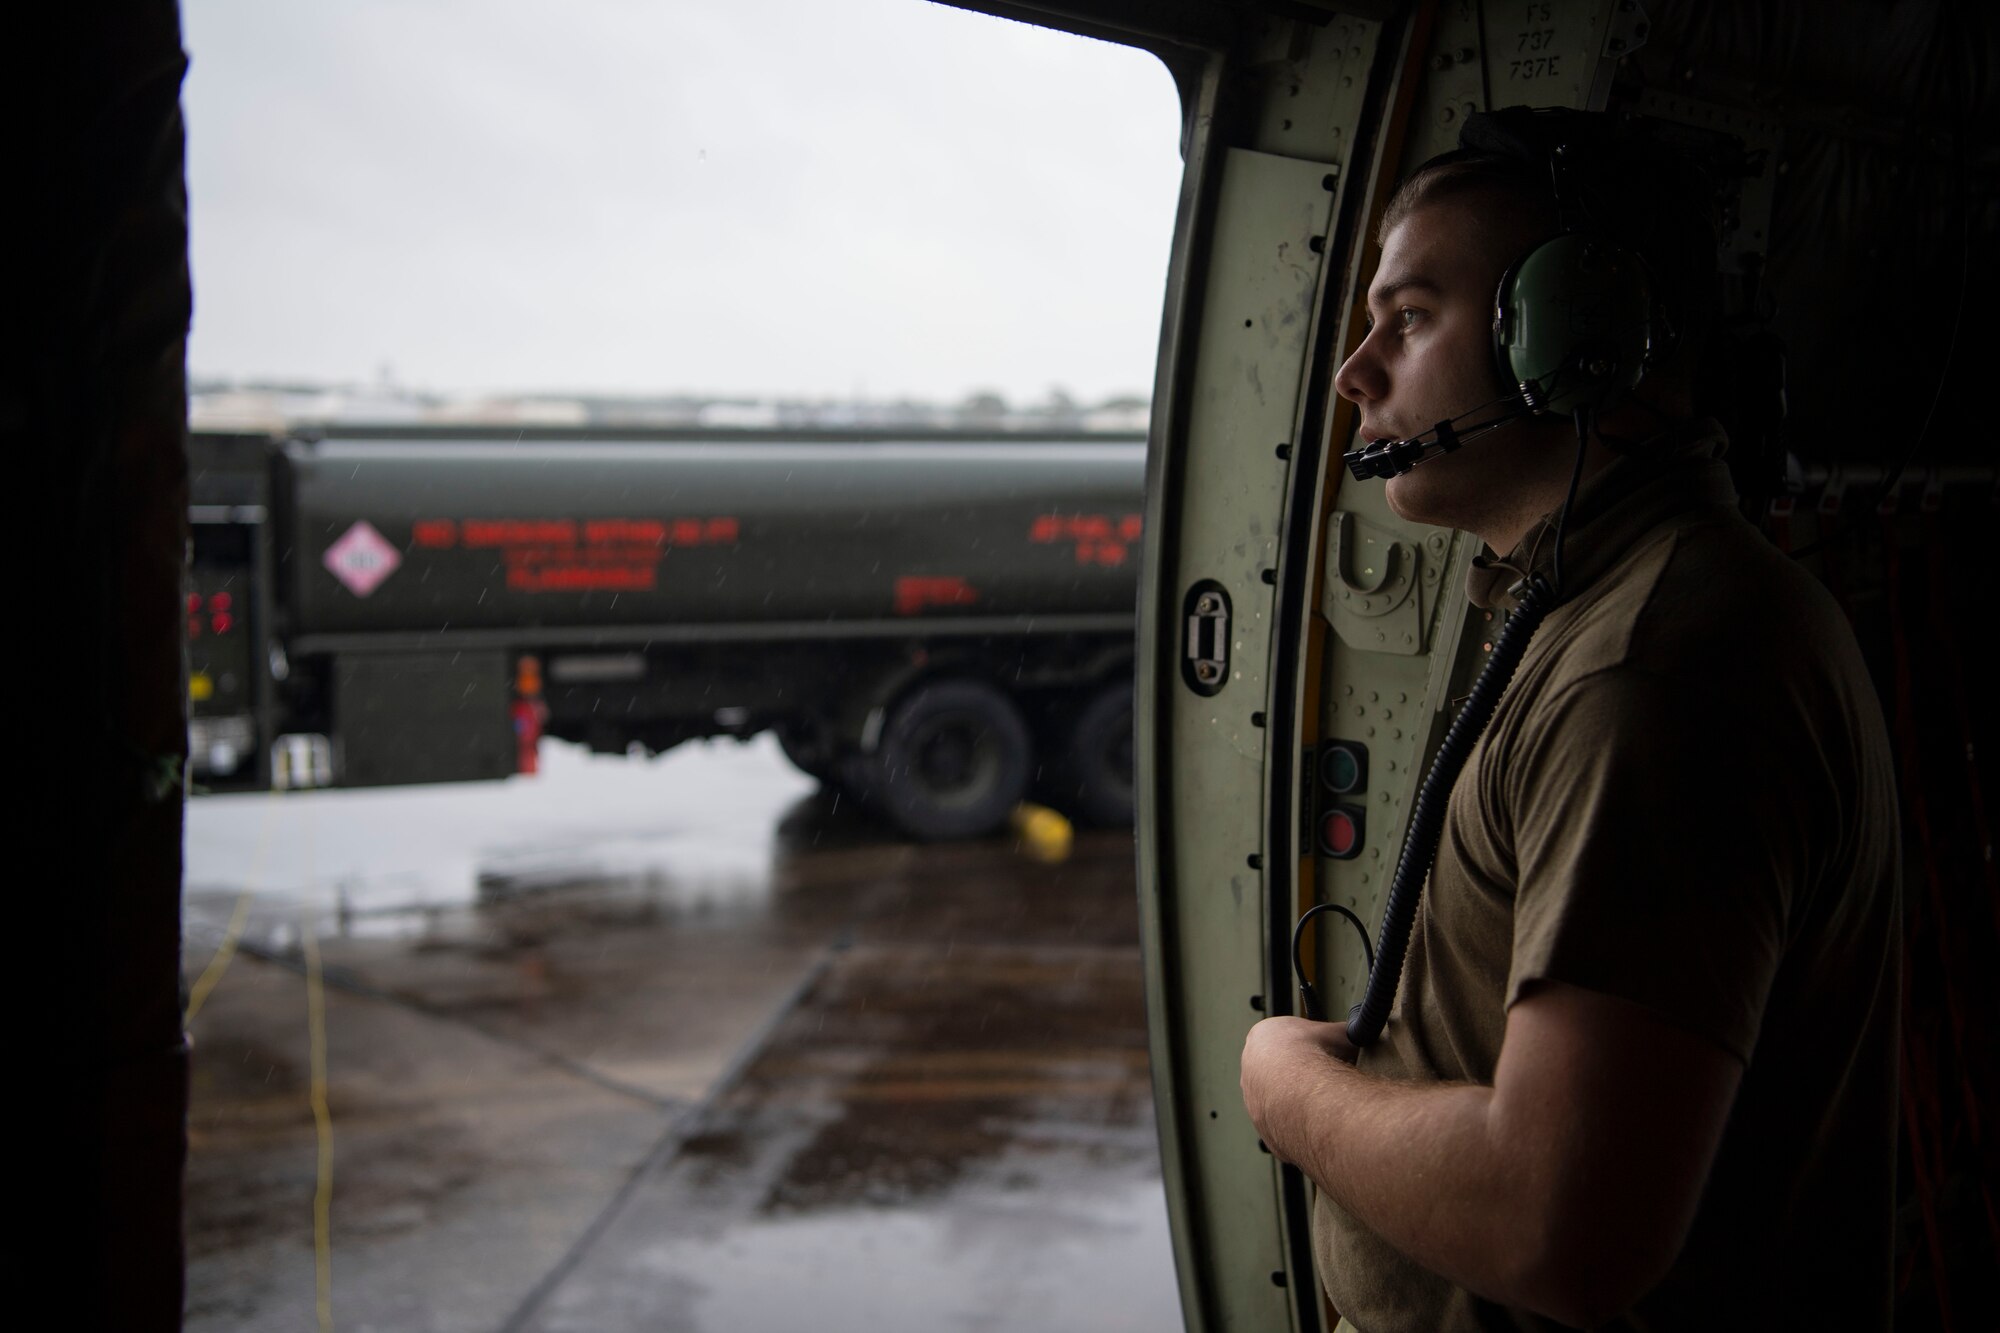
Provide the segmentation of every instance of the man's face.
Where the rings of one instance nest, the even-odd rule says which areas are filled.
[[[1405,438],[1489,404],[1496,416],[1508,405],[1494,402],[1507,392],[1494,366],[1491,329],[1493,297],[1506,266],[1536,239],[1528,225],[1509,216],[1503,201],[1482,192],[1421,205],[1388,233],[1368,300],[1371,329],[1336,375],[1336,390],[1360,408],[1363,438]],[[1459,452],[1433,459],[1386,483],[1390,507],[1405,519],[1482,531],[1482,520],[1508,507],[1511,480],[1542,432],[1533,427],[1509,426],[1477,440]],[[1484,411],[1462,426],[1488,418]]]

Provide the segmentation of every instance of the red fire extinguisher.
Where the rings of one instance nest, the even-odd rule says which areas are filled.
[[[542,676],[540,660],[529,654],[520,658],[517,663],[514,700],[511,711],[512,721],[517,743],[517,773],[531,775],[538,773],[538,748],[549,710],[542,696]]]

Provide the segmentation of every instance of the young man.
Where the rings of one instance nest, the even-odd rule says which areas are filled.
[[[1272,1018],[1251,1029],[1242,1060],[1242,1095],[1263,1141],[1318,1185],[1314,1242],[1320,1275],[1346,1330],[1886,1328],[1889,1322],[1898,977],[1897,814],[1886,733],[1862,660],[1839,607],[1738,515],[1717,426],[1691,417],[1691,365],[1715,287],[1714,240],[1680,175],[1633,143],[1600,154],[1572,195],[1549,155],[1566,136],[1602,136],[1586,117],[1478,117],[1467,149],[1421,167],[1387,208],[1366,338],[1337,374],[1337,390],[1360,407],[1363,437],[1400,439],[1508,395],[1493,353],[1495,290],[1511,263],[1559,232],[1586,227],[1642,255],[1677,347],[1661,347],[1637,386],[1602,409],[1582,446],[1569,418],[1527,417],[1392,479],[1386,496],[1404,519],[1470,530],[1491,548],[1468,589],[1477,606],[1507,610],[1519,578],[1552,569],[1555,525],[1581,451],[1581,483],[1564,529],[1562,603],[1546,617],[1450,797],[1442,843],[1421,901],[1395,1009],[1379,1041],[1357,1053],[1341,1025]]]

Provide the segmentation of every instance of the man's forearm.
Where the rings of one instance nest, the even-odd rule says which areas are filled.
[[[1317,1049],[1287,1050],[1265,1129],[1267,1147],[1298,1166],[1347,1211],[1425,1267],[1490,1298],[1514,1305],[1532,1304],[1526,1285],[1539,1255],[1534,1192],[1522,1159],[1493,1124],[1494,1090],[1469,1084],[1418,1084],[1369,1076]]]

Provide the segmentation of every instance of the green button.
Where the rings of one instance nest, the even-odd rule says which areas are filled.
[[[1330,789],[1338,793],[1350,793],[1365,783],[1365,771],[1362,758],[1356,749],[1346,744],[1336,743],[1328,747],[1321,762],[1321,778]]]

